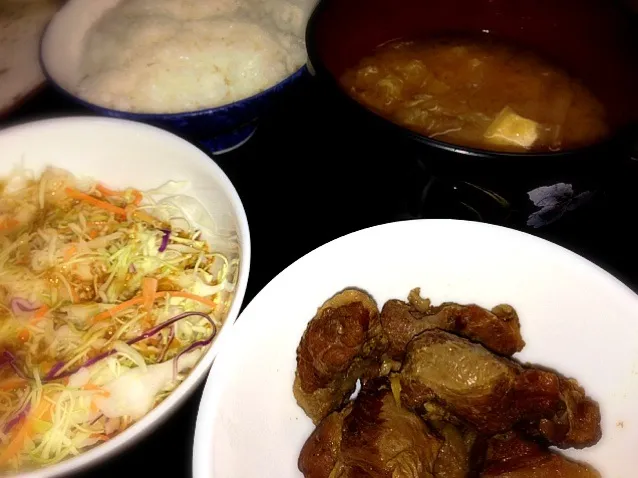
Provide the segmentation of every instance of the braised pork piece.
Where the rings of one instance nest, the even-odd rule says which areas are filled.
[[[359,289],[346,289],[324,302],[308,325],[297,350],[297,370],[293,390],[298,403],[317,426],[301,450],[297,465],[306,478],[468,478],[588,478],[601,476],[588,465],[575,462],[549,449],[550,444],[562,448],[582,448],[594,445],[601,438],[600,411],[597,403],[587,396],[576,380],[564,377],[555,372],[519,363],[510,356],[524,347],[518,316],[511,306],[501,305],[489,310],[473,304],[465,305],[446,303],[435,307],[415,289],[410,292],[407,302],[392,299],[384,304],[380,314],[373,298]],[[356,398],[350,399],[358,380],[362,388]]]
[[[317,423],[331,412],[341,406],[354,390],[357,380],[370,374],[374,375],[379,373],[374,368],[383,350],[387,347],[384,335],[380,325],[377,305],[371,297],[357,289],[348,289],[327,300],[320,308],[309,324],[302,338],[297,351],[297,371],[293,388],[296,400],[310,418]]]
[[[525,439],[515,432],[510,432],[504,435],[494,437],[489,440],[487,450],[485,463],[479,478],[600,478],[600,474],[587,465],[569,460],[562,456]]]
[[[506,305],[498,305],[490,311],[476,305],[462,305],[451,303],[446,303],[434,308],[428,300],[420,299],[420,289],[414,289],[410,294],[408,303],[398,300],[388,300],[382,308],[380,320],[389,342],[388,354],[399,361],[405,353],[407,345],[414,337],[427,330],[436,329],[446,330],[480,343],[497,354],[509,356],[522,350],[525,344],[520,333],[520,322],[514,309]]]
[[[416,337],[410,344],[401,370],[398,375],[401,385],[401,402],[408,407],[417,410],[422,407],[427,411],[429,404],[442,408],[455,418],[474,427],[480,434],[493,435],[522,426],[534,436],[543,438],[551,444],[564,448],[582,448],[595,444],[601,437],[599,408],[576,383],[554,373],[531,367],[524,367],[514,361],[494,355],[481,345],[440,330],[429,330]]]
[[[354,402],[351,408],[343,412],[336,412],[324,419],[303,448],[299,461],[299,467],[307,477],[360,477],[409,476],[413,470],[420,476],[432,476],[432,472],[443,443],[442,439],[417,415],[398,405],[393,395],[388,381],[384,379],[377,379],[370,382]]]

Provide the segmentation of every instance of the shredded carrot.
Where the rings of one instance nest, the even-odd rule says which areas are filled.
[[[95,435],[91,435],[91,437],[100,441],[107,441],[111,438],[107,435],[103,434],[93,434]]]
[[[116,315],[126,309],[133,306],[144,302],[144,298],[140,296],[121,303],[113,307],[108,310],[101,312],[93,317],[93,323],[103,320],[107,319]]]
[[[150,313],[154,303],[158,285],[158,279],[150,277],[144,277],[142,285],[142,295],[144,299],[143,306],[147,313]]]
[[[117,191],[110,189],[107,187],[101,184],[97,184],[96,187],[97,191],[98,191],[104,196],[115,196],[119,194]]]
[[[30,320],[30,324],[33,325],[37,323],[42,320],[50,309],[47,305],[42,305],[35,313],[32,319]]]
[[[36,408],[31,414],[33,418],[39,419],[47,421],[51,420],[53,416],[52,405],[49,401],[42,399],[39,404]]]
[[[99,409],[95,402],[95,401],[92,400],[90,404],[90,411],[93,413],[97,414],[99,411]]]
[[[4,465],[15,456],[17,455],[24,446],[25,442],[29,437],[32,431],[33,425],[31,419],[27,418],[21,421],[21,424],[12,437],[2,454],[0,454],[0,466]]]
[[[89,231],[89,236],[92,240],[93,239],[97,238],[99,232],[94,229],[93,229]]]
[[[23,387],[28,383],[25,379],[18,377],[13,377],[0,381],[0,391],[11,391]]]
[[[4,451],[0,456],[0,466],[4,465],[21,451],[26,441],[30,436],[33,430],[33,423],[35,419],[39,419],[50,420],[52,416],[51,411],[51,404],[47,401],[42,400],[36,409],[31,412],[27,417],[23,418]]]
[[[63,257],[64,261],[66,262],[70,261],[77,251],[77,247],[74,245],[68,246],[65,250]]]
[[[40,318],[44,316],[49,310],[50,308],[45,304],[46,305],[42,305],[36,312],[34,316],[34,318]]]
[[[17,338],[22,342],[26,342],[28,341],[30,337],[30,333],[28,329],[24,328],[18,333]]]
[[[98,392],[98,395],[105,396],[103,397],[107,398],[110,396],[110,392],[109,392],[94,384],[88,383],[81,387],[83,390],[92,391]]]
[[[125,310],[135,305],[141,304],[145,303],[146,298],[143,296],[139,296],[119,304],[111,308],[96,315],[92,319],[93,323],[112,317]],[[165,298],[174,297],[184,298],[196,301],[208,306],[212,309],[216,308],[216,304],[213,300],[183,291],[162,291],[154,293],[153,301],[163,297]]]
[[[118,196],[123,196],[123,193],[119,191],[113,190],[107,187],[102,184],[96,184],[96,190],[100,192],[103,196],[107,197]],[[140,191],[136,189],[130,190],[133,197],[132,205],[139,206],[143,199],[143,195]]]
[[[143,199],[143,196],[141,192],[137,190],[133,190],[133,203],[135,206],[139,206]]]
[[[13,218],[7,218],[0,222],[0,231],[8,230],[13,228],[19,224],[19,223],[20,222]]]
[[[57,363],[54,361],[45,359],[39,362],[39,367],[42,372],[46,375],[47,372]]]
[[[183,291],[171,291],[163,293],[172,297],[177,297],[184,298],[196,301],[208,306],[212,309],[216,309],[216,304],[213,300],[187,292]]]
[[[68,196],[75,199],[80,200],[93,205],[100,208],[117,215],[126,216],[127,212],[123,209],[108,202],[101,200],[82,192],[72,188],[68,187],[64,190]]]

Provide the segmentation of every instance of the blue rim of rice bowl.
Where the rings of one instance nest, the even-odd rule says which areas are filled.
[[[170,120],[179,117],[193,117],[207,115],[227,110],[242,103],[247,103],[261,99],[271,94],[292,83],[303,76],[308,71],[307,64],[303,64],[300,68],[274,85],[251,96],[218,106],[204,109],[172,113],[138,113],[104,107],[86,100],[64,88],[50,75],[43,57],[43,43],[50,26],[50,22],[45,29],[40,39],[38,56],[41,69],[46,79],[56,90],[68,96],[73,98],[76,102],[89,109],[101,111],[109,116],[116,117],[125,117],[130,119],[144,122],[145,121]]]

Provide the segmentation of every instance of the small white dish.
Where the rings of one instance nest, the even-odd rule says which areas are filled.
[[[219,348],[227,338],[239,312],[247,284],[251,252],[248,224],[244,209],[236,190],[223,172],[208,156],[191,144],[164,130],[136,122],[105,118],[81,117],[38,121],[0,130],[0,177],[5,176],[16,166],[22,165],[38,174],[49,165],[65,169],[77,176],[87,176],[100,181],[112,188],[134,187],[143,190],[157,187],[171,180],[189,182],[183,193],[199,200],[211,217],[216,227],[215,233],[221,238],[238,235],[240,247],[240,271],[234,299],[225,323],[212,345],[197,365],[173,393],[149,413],[125,431],[108,441],[77,456],[55,465],[19,474],[24,478],[45,478],[66,476],[89,467],[129,448],[158,426],[187,399],[205,376],[215,357]]]
[[[580,451],[568,450],[567,455],[590,462],[607,478],[632,477],[638,464],[635,448],[638,438],[638,295],[603,270],[570,251],[530,235],[490,225],[457,221],[424,220],[388,224],[353,233],[316,249],[283,271],[248,305],[212,367],[200,406],[195,437],[193,464],[194,478],[302,477],[296,466],[300,449],[313,429],[311,421],[297,405],[292,393],[297,345],[307,324],[323,301],[346,286],[357,286],[370,292],[380,305],[390,298],[405,299],[410,288],[420,286],[423,294],[437,303],[448,300],[487,306],[509,303],[519,311],[526,348],[517,358],[556,368],[565,375],[577,378],[602,409],[603,439],[594,447]]]

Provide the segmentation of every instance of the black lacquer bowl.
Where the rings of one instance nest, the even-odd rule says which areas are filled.
[[[422,185],[424,199],[442,203],[454,202],[467,212],[466,217],[518,227],[538,228],[557,221],[567,213],[587,203],[608,186],[630,158],[638,137],[638,41],[636,16],[618,2],[607,0],[408,0],[321,0],[309,21],[306,37],[311,74],[334,94],[334,99],[346,108],[351,120],[367,122],[376,137],[406,146],[423,165],[427,173]],[[353,100],[340,88],[338,80],[343,73],[380,44],[397,38],[432,36],[453,33],[472,34],[486,31],[517,44],[528,47],[549,58],[583,80],[605,105],[614,134],[602,143],[581,149],[548,153],[504,153],[467,148],[429,138],[390,122]]]

